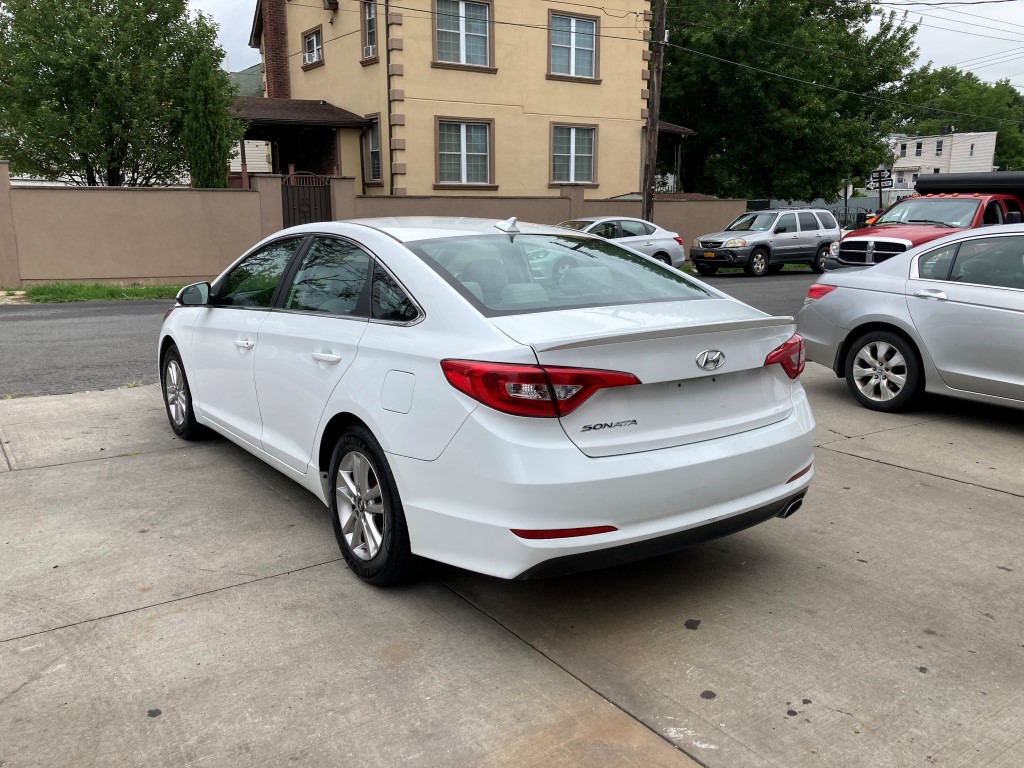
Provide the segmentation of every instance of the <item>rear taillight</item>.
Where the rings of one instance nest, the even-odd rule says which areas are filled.
[[[803,338],[798,334],[794,334],[790,339],[773,351],[766,357],[764,365],[780,364],[791,379],[797,379],[805,367],[805,348]]]
[[[447,359],[440,364],[449,383],[458,390],[487,406],[508,414],[537,417],[555,417],[567,415],[580,406],[599,389],[632,385],[641,383],[634,374],[610,371],[547,366],[521,365]]]
[[[683,246],[683,242],[682,238],[678,236],[674,236],[673,238],[675,242],[681,246]]]
[[[816,283],[810,286],[810,287],[805,298],[805,304],[823,297],[835,290],[837,286]]]

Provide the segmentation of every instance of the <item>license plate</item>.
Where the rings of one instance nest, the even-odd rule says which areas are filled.
[[[703,257],[707,259],[711,259],[716,258],[716,255],[714,251],[705,251],[704,250]]]

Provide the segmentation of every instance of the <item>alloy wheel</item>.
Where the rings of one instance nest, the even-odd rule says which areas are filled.
[[[336,476],[337,509],[341,531],[350,550],[358,558],[365,561],[373,559],[379,552],[384,539],[386,523],[385,507],[377,474],[369,459],[358,451],[352,450],[341,459]]]
[[[164,386],[168,408],[172,421],[179,427],[184,427],[188,414],[188,392],[183,371],[177,359],[172,359],[167,362],[164,380]]]
[[[865,397],[873,401],[884,402],[894,399],[902,392],[907,383],[908,370],[906,361],[900,350],[893,345],[883,341],[871,341],[860,349],[854,359],[852,373],[854,383]]]

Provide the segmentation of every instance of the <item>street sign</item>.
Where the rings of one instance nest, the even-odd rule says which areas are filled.
[[[871,180],[884,180],[891,179],[891,171],[884,169],[877,169],[871,173]]]
[[[893,188],[894,183],[891,177],[878,180],[873,178],[866,182],[866,188],[872,190],[881,188],[882,189],[886,189]]]

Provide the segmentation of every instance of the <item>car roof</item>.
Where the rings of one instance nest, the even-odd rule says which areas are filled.
[[[464,217],[409,216],[405,217],[379,217],[306,224],[291,228],[287,232],[296,234],[312,232],[344,235],[351,234],[350,226],[361,226],[379,231],[402,243],[429,239],[487,234],[497,235],[507,233],[495,225],[504,225],[509,220]],[[556,234],[562,236],[566,234],[565,229],[552,225],[537,224],[516,221],[515,225],[521,234]],[[577,233],[581,237],[591,237],[583,233]]]
[[[581,222],[585,221],[590,222],[597,222],[609,220],[624,220],[637,221],[651,224],[657,226],[652,222],[636,217],[631,216],[609,215],[603,216],[586,216],[574,217],[565,221]]]

